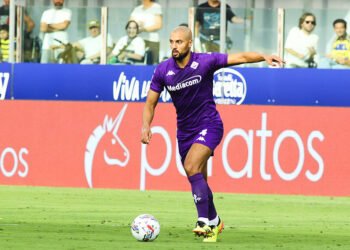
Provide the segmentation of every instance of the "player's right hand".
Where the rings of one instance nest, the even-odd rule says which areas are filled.
[[[150,128],[144,128],[143,126],[141,136],[141,142],[144,144],[148,144],[150,141],[152,136],[152,132],[151,132]]]

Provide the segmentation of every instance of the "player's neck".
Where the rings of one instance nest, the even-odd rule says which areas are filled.
[[[176,64],[181,68],[184,68],[188,63],[191,57],[191,53],[192,53],[190,50],[189,53],[185,56],[187,57],[184,57],[181,61],[177,60],[175,60]]]

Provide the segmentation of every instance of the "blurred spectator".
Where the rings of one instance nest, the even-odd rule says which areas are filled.
[[[200,5],[198,5],[196,13],[195,29],[194,36],[195,50],[199,52],[220,52],[220,4],[221,4],[219,0],[210,0]],[[242,23],[246,22],[246,19],[240,18],[235,15],[232,11],[230,6],[226,4],[226,29],[227,27],[228,21],[235,23]],[[229,49],[232,45],[232,41],[228,35],[226,38],[227,48]],[[251,19],[251,17],[248,18]]]
[[[7,62],[9,58],[9,28],[8,24],[4,24],[0,26],[0,62]]]
[[[111,54],[108,58],[109,60],[108,64],[117,63],[126,63],[131,64],[139,62],[143,62],[145,53],[145,43],[142,38],[137,36],[139,27],[136,21],[131,20],[126,24],[125,28],[127,35],[119,39],[116,45]]]
[[[139,29],[139,33],[140,37],[144,39],[147,48],[152,52],[152,56],[155,64],[159,64],[159,58],[160,40],[158,32],[155,32],[162,28],[162,13],[161,6],[153,0],[142,0],[143,4],[135,8],[131,14],[130,20],[134,20],[138,23]]]
[[[62,49],[52,50],[50,49],[51,45],[68,44],[68,33],[66,30],[70,24],[71,18],[71,9],[63,8],[64,0],[53,0],[54,7],[46,11],[42,14],[40,26],[40,31],[44,33],[42,49],[41,63],[52,63],[57,62],[57,56],[63,51]]]
[[[37,40],[31,37],[31,33],[34,28],[35,24],[31,17],[30,17],[26,11],[23,11],[24,30],[23,45],[24,52],[23,57],[24,61],[27,62],[31,61],[38,60],[37,58],[31,58],[33,57],[37,57],[39,52]],[[5,5],[1,6],[0,9],[0,23],[3,24],[8,24],[9,26],[9,10],[10,0],[4,0]],[[17,32],[17,30],[15,27],[15,32]],[[16,20],[17,18],[17,12],[16,14]]]
[[[0,23],[3,24],[8,24],[9,26],[9,10],[10,0],[4,0],[5,5],[1,6],[0,9]],[[34,21],[32,20],[28,14],[24,11],[23,13],[23,17],[25,30],[25,37],[29,37],[35,25]],[[17,12],[16,15],[17,17]]]
[[[311,13],[305,13],[299,18],[299,27],[293,27],[290,31],[286,40],[285,48],[286,52],[285,58],[288,68],[302,67],[305,68],[309,67],[311,68],[316,67],[317,63],[316,51],[319,38],[316,34],[311,34],[316,25],[316,17]]]
[[[72,46],[75,47],[78,52],[79,55],[80,53],[79,60],[81,64],[98,64],[100,61],[100,57],[102,45],[102,38],[100,28],[100,22],[96,19],[90,19],[87,25],[90,36],[80,40],[72,43]],[[111,53],[113,46],[113,41],[111,35],[107,33],[107,54]],[[65,48],[64,44],[59,46],[51,46],[52,49]]]
[[[342,19],[336,19],[333,23],[334,30],[337,36],[335,40],[332,44],[331,50],[330,54],[327,54],[326,57],[321,59],[319,64],[319,68],[323,68],[346,69],[350,69],[350,38],[346,31],[347,25],[346,21]]]

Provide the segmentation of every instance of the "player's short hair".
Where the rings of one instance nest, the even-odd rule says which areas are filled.
[[[126,31],[128,27],[129,27],[130,23],[135,23],[136,24],[137,32],[139,32],[139,26],[137,22],[133,20],[129,20],[126,25],[125,28]]]
[[[343,19],[336,19],[333,23],[333,27],[338,23],[343,23],[346,30],[347,26],[347,22]]]
[[[299,19],[299,27],[301,30],[302,25],[304,22],[306,18],[306,17],[311,16],[314,18],[314,22],[315,22],[314,26],[316,26],[316,19],[315,15],[309,12],[307,12],[303,14]]]

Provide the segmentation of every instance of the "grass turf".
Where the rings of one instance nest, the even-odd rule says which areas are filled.
[[[0,249],[158,249],[312,249],[350,249],[350,197],[322,197],[300,196],[223,194],[221,193],[214,194],[217,209],[225,224],[225,228],[217,243],[203,243],[201,238],[195,238],[191,233],[196,217],[196,212],[190,192],[139,191],[134,190],[82,189],[12,186],[0,186]],[[135,216],[144,213],[149,213],[153,215],[160,221],[161,229],[159,237],[153,242],[138,242],[131,236],[130,225]]]

